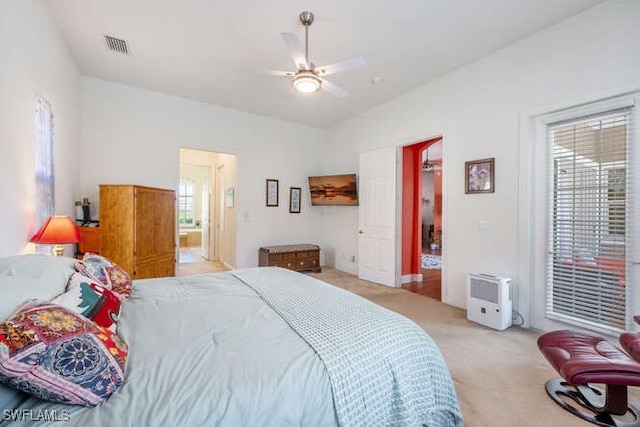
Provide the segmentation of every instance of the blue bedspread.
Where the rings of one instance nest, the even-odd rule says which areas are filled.
[[[338,421],[345,426],[399,425],[408,426],[455,426],[463,423],[451,377],[438,348],[429,336],[413,322],[398,314],[385,309],[351,293],[308,277],[301,279],[300,274],[276,268],[257,268],[232,273],[259,294],[317,353],[325,365],[330,379]]]

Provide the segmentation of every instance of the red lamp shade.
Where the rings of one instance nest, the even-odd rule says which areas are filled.
[[[30,242],[40,244],[64,244],[77,243],[82,240],[81,236],[76,226],[70,217],[66,216],[50,216],[43,224],[30,240]]]

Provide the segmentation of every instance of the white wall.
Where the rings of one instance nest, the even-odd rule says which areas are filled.
[[[328,146],[340,153],[339,169],[357,169],[358,153],[382,147],[403,145],[440,134],[444,135],[443,196],[444,247],[443,301],[463,308],[466,304],[466,273],[479,270],[513,277],[520,291],[531,288],[540,293],[541,286],[526,282],[526,273],[517,267],[521,240],[526,238],[518,223],[519,193],[519,117],[521,112],[547,105],[582,99],[586,96],[640,83],[640,1],[614,1],[600,5],[434,81],[395,100],[332,128],[328,136]],[[325,241],[336,252],[357,252],[357,211],[335,211],[325,219]],[[496,157],[496,189],[494,194],[464,195],[464,161],[486,157]],[[335,222],[352,225],[350,230],[334,229]],[[483,232],[478,229],[479,220],[488,222],[489,229]],[[327,167],[333,167],[334,158],[327,160]]]
[[[0,256],[33,251],[33,245],[26,243],[40,224],[34,224],[35,194],[34,155],[35,121],[35,103],[38,95],[43,96],[52,106],[54,133],[55,213],[75,216],[74,201],[79,197],[79,116],[79,75],[61,38],[42,3],[36,0],[4,0],[0,7],[0,204]],[[71,255],[73,248],[67,244],[66,255]]]
[[[96,79],[82,77],[82,165],[81,172],[82,192],[98,205],[100,184],[125,183],[172,189],[176,190],[179,182],[179,148],[189,148],[237,154],[237,183],[235,195],[237,242],[235,267],[257,266],[258,260],[258,247],[265,245],[291,243],[318,242],[321,235],[322,211],[310,207],[306,179],[310,173],[320,170],[322,150],[326,132],[313,128],[117,84]],[[280,205],[276,207],[265,207],[265,178],[280,179]],[[288,190],[290,186],[303,187],[302,214],[289,214],[288,209]]]
[[[236,253],[239,243],[237,239],[238,218],[237,217],[239,212],[235,194],[238,179],[237,156],[229,154],[218,154],[216,161],[217,172],[219,171],[214,178],[218,180],[214,185],[218,185],[218,189],[217,194],[219,199],[216,205],[218,211],[214,217],[218,223],[217,226],[218,238],[214,239],[218,246],[217,250],[218,258],[224,265],[228,267],[236,265]],[[228,206],[226,199],[226,191],[230,188],[234,188],[234,197],[233,206]]]

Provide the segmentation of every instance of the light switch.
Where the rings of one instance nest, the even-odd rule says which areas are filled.
[[[489,221],[483,220],[478,220],[477,225],[478,230],[483,231],[487,231],[489,227],[488,222]]]

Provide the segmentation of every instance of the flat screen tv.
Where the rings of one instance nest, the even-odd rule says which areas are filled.
[[[345,174],[341,175],[309,176],[309,187],[312,206],[358,206],[358,199],[356,174]]]

